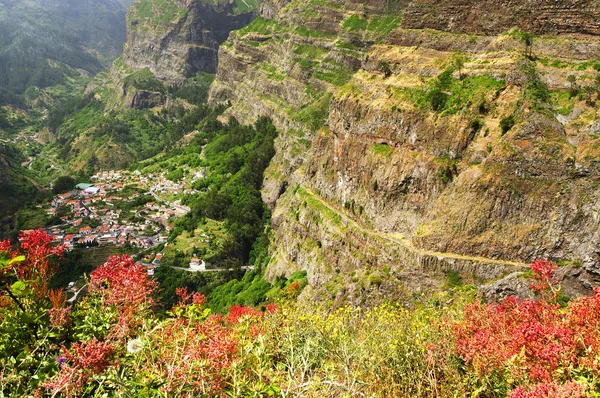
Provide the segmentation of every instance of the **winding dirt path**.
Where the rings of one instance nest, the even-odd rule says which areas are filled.
[[[342,220],[353,228],[361,232],[384,240],[403,247],[422,256],[430,256],[441,257],[447,259],[472,261],[484,264],[495,264],[509,266],[519,268],[524,268],[529,266],[525,263],[506,260],[493,259],[484,257],[464,255],[455,253],[439,252],[422,249],[415,246],[407,237],[400,233],[387,233],[379,232],[366,228],[320,196],[309,188],[302,186],[301,189],[318,201],[324,206],[338,215]]]

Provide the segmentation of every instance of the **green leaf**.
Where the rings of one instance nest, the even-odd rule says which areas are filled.
[[[6,269],[12,266],[13,264],[24,261],[26,257],[21,255],[10,259],[9,256],[8,252],[4,251],[5,252],[0,252],[0,269]]]
[[[11,287],[11,291],[16,295],[22,295],[25,290],[26,290],[27,286],[25,282],[21,281],[16,281]]]
[[[21,317],[22,322],[26,324],[30,324],[34,323],[35,320],[34,319],[32,316],[26,313],[21,313],[20,317]]]
[[[20,256],[15,257],[9,261],[9,264],[12,264],[25,261],[26,257],[24,255],[20,255]]]

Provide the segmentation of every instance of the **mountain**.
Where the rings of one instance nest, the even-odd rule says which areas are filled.
[[[181,0],[135,0],[127,13],[127,38],[122,56],[116,59],[108,71],[99,73],[93,79],[86,90],[87,98],[67,109],[50,113],[49,119],[55,120],[52,127],[53,147],[61,158],[68,162],[72,171],[90,173],[96,170],[125,167],[135,161],[152,157],[190,131],[183,132],[178,129],[177,122],[194,105],[206,102],[208,90],[217,68],[217,53],[219,45],[228,38],[229,32],[248,24],[256,15],[259,1],[219,2]]]
[[[54,1],[12,0],[0,0],[0,104],[24,104],[22,94],[30,87],[43,88],[63,83],[68,76],[76,76],[80,74],[92,76],[103,69],[120,54],[126,37],[125,17],[127,1],[123,2],[115,0],[58,0]]]
[[[169,97],[173,97],[173,91],[191,91],[197,88],[201,91],[208,80],[213,80],[205,74],[214,74],[217,69],[217,54],[220,44],[226,40],[230,32],[246,25],[255,17],[260,3],[256,0],[234,2],[222,1],[170,0],[166,1],[148,0],[135,0],[127,13],[127,38],[122,56],[114,62],[109,73],[98,74],[88,89],[111,108],[126,108],[145,109],[165,105]]]
[[[227,114],[245,123],[269,114],[282,132],[276,143],[277,153],[266,175],[262,196],[272,209],[274,236],[267,279],[306,269],[314,298],[356,300],[439,288],[451,272],[476,285],[519,271],[523,264],[537,258],[550,258],[574,265],[563,269],[565,275],[580,277],[568,293],[589,292],[600,270],[598,216],[598,134],[600,123],[596,106],[600,66],[597,60],[600,8],[597,2],[543,1],[375,1],[298,1],[276,0],[263,3],[261,16],[231,36],[219,49],[219,68],[210,96],[211,103],[232,102]],[[514,294],[517,285],[495,285]]]
[[[88,89],[90,101],[56,131],[61,155],[79,170],[116,167],[147,157],[178,140],[187,131],[170,132],[171,123],[177,123],[178,113],[195,102],[173,93],[182,88],[189,93],[211,81],[200,73],[218,72],[210,90],[210,104],[231,104],[221,120],[233,116],[243,123],[249,123],[269,115],[282,133],[276,140],[276,154],[265,174],[263,198],[273,211],[271,261],[265,275],[269,281],[306,270],[312,291],[305,295],[330,300],[386,296],[439,288],[454,273],[466,282],[479,285],[521,272],[523,265],[539,257],[563,261],[563,277],[577,280],[565,288],[572,294],[587,293],[599,274],[600,258],[595,249],[600,238],[595,219],[598,209],[597,155],[599,120],[595,105],[600,89],[600,64],[597,60],[600,7],[593,1],[514,2],[386,1],[264,1],[257,18],[258,3],[136,0],[128,10],[128,37],[122,58],[117,59],[109,72],[98,74]],[[514,292],[522,286],[508,281],[508,288],[501,281],[492,288]]]
[[[217,68],[217,53],[219,45],[227,39],[230,31],[238,29],[249,23],[255,15],[254,10],[261,4],[256,0],[232,2],[228,1],[174,0],[165,1],[149,0],[139,0],[134,2],[128,13],[128,25],[127,42],[123,56],[124,64],[129,66],[135,71],[147,68],[161,81],[180,82],[198,72],[215,73]]]

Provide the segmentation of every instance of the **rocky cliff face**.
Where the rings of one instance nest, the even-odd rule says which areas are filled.
[[[92,91],[112,108],[128,108],[145,109],[163,106],[168,102],[168,96],[164,94],[168,86],[180,85],[200,72],[215,73],[218,65],[217,51],[219,47],[227,38],[231,30],[239,29],[248,24],[256,15],[256,11],[260,5],[259,0],[246,0],[238,4],[229,0],[210,2],[203,0],[134,0],[127,15],[127,41],[123,47],[123,55],[115,61],[109,73],[98,75],[87,91]]]
[[[464,280],[479,284],[508,275],[533,259],[547,257],[573,266],[562,273],[570,278],[568,293],[584,293],[592,284],[574,281],[584,267],[588,280],[598,274],[599,254],[597,159],[598,143],[594,84],[600,65],[595,60],[599,48],[598,7],[594,1],[513,2],[431,1],[298,1],[276,0],[263,3],[261,17],[232,35],[220,48],[217,80],[211,90],[212,102],[233,101],[228,113],[247,123],[262,115],[271,116],[283,132],[277,143],[277,154],[265,177],[264,199],[274,209],[273,259],[267,271],[268,278],[306,268],[313,290],[305,294],[328,300],[369,290],[373,296],[440,287],[449,271],[458,272]],[[535,33],[531,59],[524,56],[527,49],[518,30]],[[566,77],[573,74],[578,89]]]
[[[498,34],[516,26],[528,32],[539,34],[559,34],[569,33],[600,34],[600,4],[593,0],[574,1],[560,0],[537,0],[505,1],[487,0],[474,2],[469,0],[418,0],[412,2],[406,9],[403,26],[408,28],[419,29],[429,28],[433,29],[480,34]]]
[[[166,1],[138,0],[130,8],[128,15],[128,27],[127,42],[124,48],[124,62],[135,71],[148,67],[159,80],[174,83],[182,81],[197,72],[215,73],[217,68],[217,51],[220,44],[226,40],[230,31],[241,28],[250,22],[255,15],[252,8],[243,13],[231,2],[213,4],[209,2],[197,0],[174,0]]]

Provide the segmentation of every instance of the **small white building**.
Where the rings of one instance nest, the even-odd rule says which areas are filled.
[[[192,257],[192,258],[189,264],[190,269],[195,270],[206,270],[206,265],[204,261],[196,257]]]

